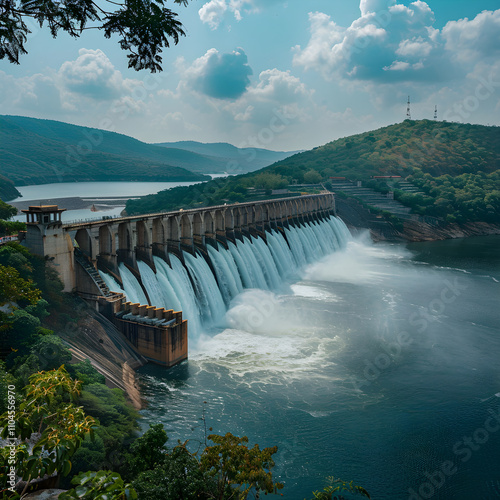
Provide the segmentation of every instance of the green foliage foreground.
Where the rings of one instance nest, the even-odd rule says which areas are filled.
[[[120,468],[122,472],[107,470],[81,472],[70,480],[74,487],[59,497],[63,499],[123,500],[140,498],[144,500],[243,500],[252,495],[257,498],[260,493],[275,494],[285,486],[273,480],[272,471],[274,464],[272,457],[277,451],[277,446],[261,449],[256,443],[251,449],[247,446],[248,438],[235,436],[230,433],[223,435],[212,434],[207,437],[212,443],[200,453],[188,451],[186,442],[169,449],[165,447],[168,439],[162,424],[155,424],[142,437],[136,438],[124,453]],[[0,450],[0,486],[3,500],[19,498],[41,480],[53,476],[68,476],[72,469],[72,461],[88,435],[93,441],[99,430],[98,419],[86,414],[84,407],[74,405],[81,395],[82,382],[71,378],[63,366],[57,369],[33,374],[23,392],[22,402],[14,409],[14,405],[0,417],[2,436],[9,443]],[[321,492],[312,493],[316,499],[331,499],[334,492],[347,492],[369,496],[363,488],[336,479]]]

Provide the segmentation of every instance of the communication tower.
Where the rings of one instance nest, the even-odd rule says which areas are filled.
[[[410,103],[410,96],[408,96],[407,107],[406,115],[406,119],[411,120]]]
[[[437,120],[438,117],[437,112],[437,105],[435,105],[434,118],[434,120]]]

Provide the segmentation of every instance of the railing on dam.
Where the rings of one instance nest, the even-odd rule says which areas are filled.
[[[64,229],[68,230],[77,229],[81,227],[114,223],[139,221],[150,218],[174,216],[195,214],[201,212],[223,210],[273,204],[292,202],[298,200],[302,201],[327,197],[332,199],[334,211],[334,197],[333,193],[323,194],[304,195],[294,197],[278,198],[270,200],[253,201],[247,202],[219,205],[189,209],[180,209],[175,211],[165,212],[157,212],[135,215],[118,216],[114,217],[98,219],[91,219],[79,221],[75,221],[63,224]]]

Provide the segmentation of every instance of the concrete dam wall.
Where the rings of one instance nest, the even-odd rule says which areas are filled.
[[[78,293],[114,322],[139,353],[148,359],[164,366],[171,366],[187,357],[187,326],[181,310],[194,300],[202,303],[212,316],[223,315],[232,296],[245,287],[273,285],[283,273],[285,259],[296,262],[304,257],[291,255],[293,237],[299,240],[305,235],[294,235],[298,228],[309,231],[307,238],[314,240],[323,252],[335,246],[320,244],[319,225],[324,223],[330,232],[328,237],[337,243],[341,239],[329,225],[336,211],[333,193],[297,197],[109,219],[82,223],[61,224],[59,207],[31,207],[27,210],[28,224],[25,244],[37,253],[50,259],[59,273],[67,291]],[[231,290],[227,288],[226,278],[221,275],[221,264],[224,272],[230,274]],[[202,309],[190,327],[204,321]],[[193,295],[194,299],[180,300],[187,294]],[[244,270],[242,266],[259,267],[263,268]],[[307,244],[304,240],[302,252],[306,251]],[[175,284],[172,289],[168,280]]]

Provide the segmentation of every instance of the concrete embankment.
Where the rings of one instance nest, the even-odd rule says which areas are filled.
[[[73,355],[73,360],[76,362],[89,359],[98,372],[105,376],[107,386],[112,387],[117,387],[123,390],[136,409],[144,407],[136,377],[135,370],[146,363],[145,359],[140,356],[124,337],[120,333],[112,323],[103,316],[88,308],[85,317],[76,324],[65,329],[61,336],[68,346]]]

